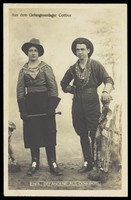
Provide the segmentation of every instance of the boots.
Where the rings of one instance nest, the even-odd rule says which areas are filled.
[[[87,163],[89,162],[85,161],[83,166],[82,167],[79,171],[81,173],[85,173],[92,170],[93,168],[93,167],[92,163]]]
[[[94,152],[93,150],[94,140],[94,134],[89,131],[88,130],[88,134],[85,134],[80,137],[80,140],[83,154],[84,158],[84,164],[80,170],[79,171],[80,173],[84,173],[89,171],[93,169],[93,160],[94,154],[93,156]]]
[[[46,147],[45,150],[46,148],[46,153],[49,166],[50,170],[51,173],[57,176],[59,176],[63,175],[62,172],[58,167],[56,161],[56,155],[55,146],[50,146],[52,147]]]
[[[27,173],[28,176],[32,176],[38,169],[39,171],[39,157],[40,153],[39,148],[35,148],[37,149],[31,149],[31,153],[32,161],[31,165],[28,170]]]

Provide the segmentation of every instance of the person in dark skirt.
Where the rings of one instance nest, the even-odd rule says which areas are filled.
[[[44,54],[44,49],[39,40],[34,38],[22,45],[22,50],[28,57],[28,61],[22,68],[19,73],[17,85],[17,100],[21,119],[23,120],[23,135],[25,148],[30,148],[31,154],[31,165],[28,171],[27,170],[27,175],[31,175],[35,173],[39,169],[40,157],[40,147],[45,147],[47,156],[48,163],[50,168],[50,172],[56,175],[62,175],[61,171],[58,167],[56,161],[56,148],[55,150],[56,142],[56,129],[55,110],[59,103],[60,99],[58,96],[58,89],[54,74],[52,69],[49,65],[42,61],[39,61],[39,57]]]
[[[91,41],[85,38],[78,38],[73,41],[72,46],[72,51],[78,58],[77,62],[68,69],[65,74],[61,82],[62,89],[65,93],[69,93],[73,94],[72,115],[73,126],[76,132],[80,137],[80,142],[83,154],[84,159],[84,163],[82,167],[79,172],[83,173],[92,170],[94,162],[94,144],[95,136],[97,128],[99,122],[100,112],[100,105],[99,98],[97,92],[97,88],[104,82],[104,88],[101,97],[102,102],[107,102],[111,100],[110,92],[114,89],[114,82],[112,78],[108,74],[105,69],[100,62],[97,61],[90,58],[94,50],[94,47]],[[69,84],[73,79],[73,85]]]

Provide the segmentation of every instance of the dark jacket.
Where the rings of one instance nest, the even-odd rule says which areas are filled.
[[[87,76],[86,76],[84,81],[81,81],[77,74],[76,66],[78,66],[78,61],[67,70],[61,82],[61,85],[64,92],[66,88],[73,79],[73,86],[75,86],[77,91],[78,88],[78,90],[84,87],[92,88],[96,88],[102,84],[102,83],[106,84],[107,83],[112,83],[110,84],[114,85],[114,81],[113,80],[108,74],[105,69],[100,62],[96,61],[92,59],[89,59],[88,63],[89,69],[90,71],[87,72]]]
[[[58,89],[54,74],[52,69],[50,66],[43,62],[41,62],[38,67],[34,69],[30,69],[26,63],[23,68],[20,71],[18,79],[17,88],[17,100],[20,112],[27,113],[27,115],[32,115],[48,113],[48,110],[52,108],[55,109],[57,106],[59,101],[58,94]],[[36,148],[48,146],[52,146],[56,145],[56,125],[55,116],[51,117],[46,116],[42,116],[40,117],[32,117],[25,119],[24,118],[23,129],[23,135],[25,148]]]
[[[61,82],[62,89],[64,92],[68,92],[74,95],[73,97],[72,112],[73,124],[74,128],[78,135],[81,135],[87,133],[87,131],[96,131],[98,125],[100,114],[100,106],[99,97],[97,93],[97,89],[102,83],[107,84],[105,83],[110,83],[114,86],[114,82],[113,80],[108,74],[103,66],[97,61],[90,59],[89,59],[85,68],[85,69],[82,70],[79,65],[79,61],[78,61],[72,66],[67,70]],[[69,84],[73,79],[73,86]]]
[[[17,100],[22,99],[20,98],[25,98],[26,90],[27,88],[27,93],[36,92],[44,92],[48,91],[50,97],[51,96],[58,96],[58,89],[55,78],[53,72],[52,68],[44,62],[42,61],[38,67],[39,71],[39,72],[34,80],[30,75],[28,71],[28,66],[29,65],[25,64],[20,71],[18,79],[17,88]]]

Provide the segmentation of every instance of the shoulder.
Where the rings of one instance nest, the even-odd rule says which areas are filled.
[[[52,71],[52,67],[43,61],[41,61],[41,63],[39,67],[40,71],[43,72],[48,71]]]
[[[75,69],[77,62],[75,63],[69,67],[69,71],[70,69],[73,73],[75,70]]]
[[[90,61],[92,69],[96,70],[100,70],[105,68],[104,67],[98,60],[90,59]]]
[[[27,62],[20,70],[19,73],[21,74],[26,72],[28,68]]]
[[[90,59],[90,61],[92,65],[98,67],[103,65],[98,61],[98,60]]]

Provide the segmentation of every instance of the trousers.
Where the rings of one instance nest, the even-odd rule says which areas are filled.
[[[88,131],[86,134],[82,134],[80,137],[80,141],[83,154],[84,160],[85,161],[86,161],[91,164],[94,162],[94,150],[95,134],[96,132],[94,131],[90,132],[92,131]]]

